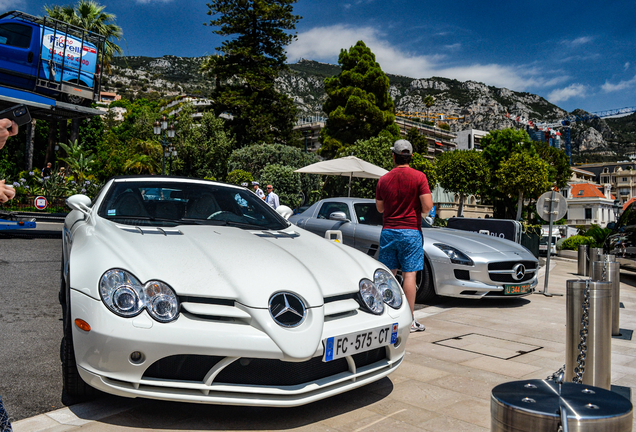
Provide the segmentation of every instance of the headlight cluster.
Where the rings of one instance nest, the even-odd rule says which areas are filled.
[[[473,266],[474,262],[462,252],[455,248],[446,244],[438,243],[433,244],[445,253],[450,259],[452,263]]]
[[[157,321],[165,323],[177,319],[179,312],[179,303],[176,295],[170,286],[160,281],[152,280],[142,285],[136,277],[124,270],[118,269],[110,269],[101,278],[99,286],[102,301],[112,312],[123,317],[134,317],[146,309],[151,317]]]
[[[389,272],[383,269],[377,269],[374,274],[374,280],[362,279],[359,284],[360,294],[362,301],[369,311],[378,315],[384,313],[384,303],[395,309],[399,309],[402,305],[402,291],[395,279]]]

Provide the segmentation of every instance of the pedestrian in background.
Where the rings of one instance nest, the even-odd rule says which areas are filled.
[[[42,169],[41,173],[41,177],[45,178],[46,179],[50,177],[52,173],[52,166],[51,162],[46,163],[46,167]]]
[[[424,269],[423,239],[421,229],[422,218],[429,214],[433,204],[432,197],[426,176],[420,171],[410,168],[409,164],[412,158],[413,150],[411,142],[401,139],[396,141],[391,149],[394,168],[379,179],[376,190],[376,206],[378,211],[383,214],[383,228],[381,234],[379,260],[390,269],[395,276],[401,268],[403,281],[403,288],[412,313],[414,312],[416,292],[416,273]],[[426,327],[418,322],[413,315],[411,332],[424,331]]]
[[[273,186],[269,183],[266,188],[268,193],[266,200],[267,204],[274,209],[275,209],[280,206],[280,204],[278,195],[273,192]]]
[[[259,182],[257,181],[252,181],[252,186],[254,190],[254,193],[262,199],[265,200],[265,195],[261,188],[259,186]]]

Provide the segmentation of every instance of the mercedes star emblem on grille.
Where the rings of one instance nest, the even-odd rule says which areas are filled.
[[[526,270],[524,265],[520,263],[514,266],[512,270],[513,270],[513,274],[512,275],[513,279],[518,280],[522,280],[525,275]]]
[[[283,327],[295,327],[299,325],[304,321],[306,313],[306,308],[302,301],[299,297],[292,293],[282,292],[272,296],[269,302],[269,310],[272,317],[276,323]]]

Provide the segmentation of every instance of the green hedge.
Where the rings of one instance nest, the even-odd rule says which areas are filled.
[[[594,239],[591,237],[579,235],[575,235],[564,240],[561,246],[561,250],[578,250],[578,246],[584,244],[594,247],[595,245]]]

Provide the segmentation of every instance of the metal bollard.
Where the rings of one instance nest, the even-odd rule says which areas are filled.
[[[579,366],[579,360],[583,361],[584,372],[582,376],[582,383],[604,388],[610,390],[611,383],[611,284],[607,282],[583,280],[567,280],[566,285],[566,347],[565,380],[572,381]],[[586,285],[589,285],[589,301],[587,309],[587,327],[583,322],[586,316],[582,307],[585,297]],[[581,347],[584,330],[588,330],[585,339],[586,347]]]
[[[611,298],[612,332],[612,336],[616,336],[620,335],[619,321],[620,313],[620,264],[615,261],[598,261],[593,263],[591,279],[593,280],[610,282],[612,287],[611,292]],[[603,280],[603,270],[605,266],[605,277]]]
[[[603,260],[603,249],[601,248],[589,248],[588,251],[589,252],[588,257],[588,271],[587,276],[590,276],[592,273],[592,263],[596,261],[600,261]]]
[[[588,276],[589,259],[588,256],[588,245],[584,244],[578,245],[578,274],[584,276]]]
[[[500,432],[572,431],[581,432],[601,431],[624,432],[632,432],[633,407],[630,401],[622,396],[601,388],[565,382],[561,384],[552,381],[536,380],[518,381],[501,384],[493,388],[491,395],[491,432]]]

